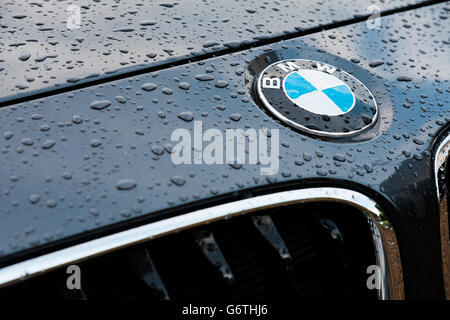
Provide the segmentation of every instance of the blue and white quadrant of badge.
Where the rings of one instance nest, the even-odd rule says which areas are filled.
[[[355,97],[352,91],[343,81],[332,75],[321,71],[301,69],[288,74],[283,81],[283,89],[287,97],[297,106],[310,112],[317,114],[331,116],[336,116],[344,114],[352,110],[355,104]]]

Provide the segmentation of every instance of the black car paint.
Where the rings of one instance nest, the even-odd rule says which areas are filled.
[[[22,0],[0,2],[0,54],[0,106],[47,92],[53,92],[126,76],[159,67],[167,67],[171,64],[221,52],[228,49],[237,49],[253,44],[257,45],[266,39],[274,39],[334,26],[337,22],[350,21],[377,14],[377,10],[367,10],[373,3],[369,0],[345,1],[327,0],[323,1],[307,0],[300,1],[264,2],[255,1],[247,2],[223,0],[169,2],[164,0],[152,1],[137,1],[131,0],[116,2],[91,1],[87,3],[80,3],[81,28],[72,30],[65,27],[69,14],[66,10],[71,3],[60,1],[30,2]],[[379,7],[383,13],[433,3],[429,0],[392,0]]]
[[[401,251],[407,298],[430,298],[443,296],[439,234],[439,223],[431,155],[436,136],[448,129],[450,109],[449,103],[448,66],[441,63],[448,60],[448,4],[439,4],[389,16],[380,20],[384,28],[369,31],[363,22],[279,43],[133,77],[10,106],[0,109],[1,131],[14,133],[12,137],[2,139],[0,195],[0,257],[3,264],[53,244],[66,245],[68,239],[76,241],[154,219],[182,212],[192,205],[224,200],[230,194],[235,198],[282,189],[309,185],[324,186],[343,186],[362,191],[382,204],[394,225]],[[379,126],[369,131],[367,136],[338,141],[301,134],[275,121],[254,102],[248,88],[253,80],[246,71],[249,63],[264,55],[269,55],[276,59],[295,58],[308,58],[336,65],[360,79],[374,94],[380,106]],[[221,129],[254,127],[280,130],[280,172],[273,177],[261,177],[258,165],[244,165],[240,170],[227,165],[172,165],[167,149],[160,154],[175,128],[192,129],[193,124],[178,118],[178,113],[191,110],[195,120],[202,120],[204,125]],[[133,190],[120,191],[115,186],[121,179],[132,179],[138,184]],[[93,100],[109,99],[113,104],[100,111],[89,108]],[[214,80],[204,82],[196,80],[194,76],[210,72]],[[142,91],[141,86],[149,81],[159,86],[151,92]],[[181,176],[186,182],[180,187],[169,180],[174,176]],[[228,81],[227,88],[218,88],[213,85],[218,80]],[[51,139],[56,143],[48,149],[41,148],[41,144]],[[28,198],[33,194],[39,194],[40,201],[33,205]],[[183,81],[191,84],[188,90],[179,89],[178,84]],[[371,68],[370,63],[379,58],[384,64]],[[126,104],[119,103],[113,98],[120,95],[126,98]],[[236,122],[228,117],[236,112],[242,118]],[[92,139],[103,143],[97,147],[91,146]],[[74,115],[82,116],[83,122],[74,121]],[[336,155],[344,156],[345,162],[335,160]],[[171,94],[163,94],[163,88],[171,88]],[[42,125],[49,125],[49,131],[42,131]]]

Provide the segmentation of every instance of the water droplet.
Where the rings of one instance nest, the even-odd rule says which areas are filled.
[[[32,146],[33,144],[33,140],[30,138],[25,138],[21,140],[21,143],[24,145],[28,146]]]
[[[370,62],[369,63],[369,67],[374,68],[384,64],[385,63],[381,60],[374,60]]]
[[[146,21],[141,21],[139,24],[142,26],[151,26],[156,24],[158,22],[150,20],[144,20]]]
[[[55,144],[55,141],[54,141],[50,139],[48,140],[46,140],[43,144],[42,142],[41,148],[44,149],[48,149],[52,148]]]
[[[63,179],[68,180],[72,179],[72,174],[70,172],[66,171],[65,173],[64,171],[62,175]]]
[[[345,162],[346,160],[345,156],[341,154],[335,154],[333,157],[333,159],[339,162]]]
[[[151,147],[151,151],[156,155],[162,155],[164,152],[164,148],[158,145],[154,145]]]
[[[402,82],[408,82],[412,81],[412,79],[406,76],[399,76],[397,79],[397,81]]]
[[[204,74],[199,74],[195,76],[195,80],[196,79],[200,81],[209,81],[214,80],[214,77],[210,75]]]
[[[4,134],[4,138],[7,140],[9,140],[14,135],[13,132],[9,131],[6,131]]]
[[[153,83],[146,83],[141,86],[141,88],[142,90],[147,91],[152,91],[156,89],[157,87],[157,85]]]
[[[47,207],[51,208],[55,208],[57,204],[55,200],[48,200],[46,203]]]
[[[305,152],[304,154],[303,152],[303,159],[308,162],[312,160],[312,156],[309,154]]]
[[[224,88],[228,86],[228,82],[224,80],[219,80],[215,83],[215,87],[220,88]]]
[[[96,100],[91,103],[90,107],[95,110],[101,110],[106,108],[110,106],[111,105],[111,101],[107,100]]]
[[[92,139],[90,143],[91,147],[98,147],[102,144],[99,140],[95,139],[93,141]]]
[[[241,115],[238,113],[234,113],[230,115],[229,118],[234,121],[236,122],[240,120],[241,119]]]
[[[74,115],[72,118],[72,122],[75,124],[79,124],[82,123],[83,119],[80,115]]]
[[[31,117],[32,120],[39,120],[43,118],[42,115],[38,114],[33,114]]]
[[[162,89],[162,93],[163,93],[167,95],[172,95],[172,91],[173,93],[172,89],[166,87]]]
[[[183,186],[185,183],[186,182],[184,178],[180,176],[172,176],[170,179],[170,181],[174,183],[175,185],[179,186]]]
[[[180,89],[187,90],[190,88],[190,84],[186,82],[180,82],[178,86]]]
[[[115,185],[118,190],[130,190],[136,187],[137,186],[137,182],[131,179],[121,179],[123,180],[119,180]]]
[[[126,103],[126,100],[123,96],[119,95],[117,96],[115,96],[115,100],[120,103],[122,104]]]
[[[181,112],[178,114],[178,118],[179,118],[187,122],[192,121],[194,117],[192,113],[193,112],[187,111],[183,112]]]
[[[29,200],[31,204],[35,204],[39,202],[40,198],[40,196],[36,194],[32,194],[31,196],[30,194]]]
[[[28,52],[25,51],[21,53],[19,57],[19,60],[23,61],[27,61],[30,57],[32,55]]]

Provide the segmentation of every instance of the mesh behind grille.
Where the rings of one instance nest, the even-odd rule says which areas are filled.
[[[365,285],[367,265],[375,264],[373,247],[364,215],[352,207],[333,203],[317,203],[283,207],[262,211],[252,215],[241,216],[184,231],[80,263],[82,284],[82,290],[68,290],[65,286],[68,275],[64,268],[7,288],[0,290],[0,299],[7,298],[45,299],[52,298],[108,300],[115,299],[138,299],[157,300],[167,298],[177,300],[206,299],[210,300],[233,299],[308,299],[353,297],[364,298],[376,298],[376,292],[368,290]],[[264,216],[264,224],[259,228],[255,221]]]

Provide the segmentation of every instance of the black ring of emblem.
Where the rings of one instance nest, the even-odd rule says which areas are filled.
[[[284,123],[292,127],[315,135],[340,138],[357,134],[371,127],[376,123],[378,116],[378,107],[375,99],[367,87],[354,77],[346,72],[332,65],[311,60],[299,59],[289,59],[275,62],[264,69],[260,74],[256,83],[256,89],[259,97],[267,109],[276,117]],[[284,79],[292,72],[299,69],[304,69],[319,71],[335,69],[331,74],[346,84],[353,93],[355,100],[354,107],[349,111],[341,115],[329,116],[310,112],[294,104],[285,94],[283,88]],[[279,78],[280,88],[263,88],[262,84],[263,78]],[[284,64],[292,69],[284,67],[289,71],[284,71],[280,68],[275,68],[279,64]],[[286,65],[287,62],[292,62],[299,67],[298,69],[290,65]],[[318,70],[318,65],[326,68],[321,70]]]

